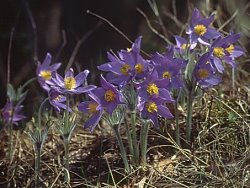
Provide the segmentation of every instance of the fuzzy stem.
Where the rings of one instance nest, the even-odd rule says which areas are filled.
[[[64,142],[65,154],[64,159],[65,165],[64,163],[65,171],[64,178],[65,182],[68,182],[68,184],[70,179],[69,174],[69,137],[68,135],[64,135]],[[69,127],[69,110],[68,112],[69,106],[69,96],[70,95],[66,94],[66,109],[65,114],[64,125],[66,128],[67,130]]]
[[[127,119],[127,117],[125,117],[125,125],[126,131],[128,142],[130,154],[132,163],[135,164],[134,157],[133,159],[134,153],[133,144],[131,135],[129,125]]]
[[[191,143],[191,139],[192,123],[192,115],[193,107],[192,109],[193,101],[193,95],[192,97],[193,93],[191,89],[188,93],[187,100],[187,124],[186,135],[187,143],[189,144]]]
[[[144,121],[144,124],[141,129],[141,135],[140,137],[141,141],[140,139],[141,149],[141,163],[142,165],[146,164],[147,160],[146,159],[147,149],[148,139],[149,123],[146,121]]]
[[[176,130],[176,142],[179,147],[180,145],[180,132],[179,121],[179,117],[178,104],[179,100],[178,102],[178,96],[177,99],[175,101],[175,116]]]
[[[35,166],[35,172],[36,176],[35,181],[35,187],[37,188],[39,184],[39,180],[40,168],[41,154],[41,148],[40,146],[36,146],[36,150],[34,151],[36,151]]]
[[[130,169],[127,156],[122,140],[122,139],[119,132],[119,125],[114,125],[113,128],[118,142],[119,148],[121,152],[121,156],[123,160],[125,168],[127,173],[130,173]]]
[[[11,164],[12,158],[13,144],[13,125],[12,120],[9,125],[9,131],[8,129],[9,133],[8,148],[9,160]]]
[[[136,111],[132,111],[131,114],[132,120],[131,118],[132,126],[132,137],[134,152],[134,158],[135,164],[139,164],[139,152],[137,142],[136,126]]]

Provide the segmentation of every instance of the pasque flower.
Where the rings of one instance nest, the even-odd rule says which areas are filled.
[[[55,108],[57,112],[60,112],[60,109],[64,109],[67,110],[67,107],[65,103],[66,103],[66,97],[62,94],[55,89],[57,88],[51,88],[48,94],[49,94],[49,101],[51,105]],[[68,106],[68,111],[71,112],[72,112],[71,108],[69,107]]]
[[[197,41],[203,44],[208,45],[209,45],[209,39],[214,39],[220,36],[221,34],[214,29],[210,27],[210,25],[214,20],[214,15],[211,16],[207,18],[203,18],[200,13],[198,9],[194,9],[194,10],[192,14],[191,21],[189,25],[186,33],[189,35],[190,39],[190,45],[198,44],[197,43]]]
[[[158,120],[158,116],[164,117],[169,119],[174,117],[171,113],[169,109],[165,105],[167,101],[164,99],[160,97],[152,96],[146,101],[141,101],[138,106],[139,111],[141,111],[141,116],[142,118],[151,120],[154,125],[154,126],[159,127]]]
[[[220,37],[213,42],[210,49],[210,52],[212,59],[213,64],[217,70],[221,73],[223,73],[224,72],[223,61],[229,64],[234,68],[236,67],[235,58],[236,58],[244,54],[244,53],[243,49],[239,47],[234,45],[239,39],[240,38],[240,34],[232,34],[222,38]]]
[[[215,70],[211,63],[211,57],[209,53],[206,53],[199,58],[198,62],[195,66],[194,71],[194,76],[198,84],[203,88],[207,88],[212,87],[219,84],[221,82],[221,78],[217,75]]]
[[[197,44],[193,43],[192,46],[189,41],[188,41],[184,38],[179,36],[175,36],[176,45],[175,48],[174,48],[177,53],[182,54],[186,52],[188,50],[190,51],[194,49],[196,45]]]
[[[183,87],[183,83],[181,79],[181,71],[185,63],[183,59],[173,58],[173,47],[172,47],[168,50],[171,52],[164,54],[166,55],[162,55],[158,53],[157,53],[152,56],[152,60],[154,63],[156,71],[157,70],[159,77],[160,78],[168,80],[168,84],[169,82],[167,89],[178,88],[179,88]]]
[[[52,57],[49,52],[47,54],[42,64],[40,64],[37,68],[36,73],[38,77],[38,82],[40,83],[41,87],[47,91],[51,90],[50,89],[50,85],[54,85],[54,83],[52,81],[52,76],[53,72],[57,71],[57,70],[61,65],[61,63],[57,63],[52,65],[50,65],[51,63]]]
[[[100,102],[103,107],[108,113],[110,116],[114,110],[117,106],[119,104],[123,103],[122,99],[122,95],[121,94],[118,90],[117,87],[110,83],[101,75],[100,81],[101,85],[101,87],[99,87],[93,90],[92,93],[99,98]]]
[[[79,110],[87,114],[89,114],[90,117],[89,118],[85,123],[84,126],[85,128],[89,128],[92,133],[93,131],[100,120],[104,111],[103,107],[102,107],[100,99],[95,95],[93,93],[89,92],[88,95],[90,98],[90,100],[89,101],[85,101],[79,104],[78,107]]]
[[[143,78],[148,71],[149,61],[143,59],[140,53],[141,37],[140,37],[136,39],[135,43],[132,44],[132,48],[130,48],[126,50],[122,50],[118,52],[118,56],[115,56],[108,52],[108,58],[110,62],[104,64],[99,66],[98,67],[99,70],[106,71],[110,72],[108,77],[107,77],[109,82],[120,86],[124,86],[127,83],[133,79],[139,79]]]
[[[155,68],[142,83],[138,84],[137,89],[138,87],[138,95],[141,101],[146,101],[151,97],[160,97],[165,99],[169,102],[172,102],[172,99],[170,94],[168,90],[167,89],[169,86],[169,80],[161,79],[158,78],[158,74]]]
[[[20,121],[26,118],[22,113],[23,105],[17,104],[15,107],[12,102],[7,102],[2,110],[2,113],[4,121],[8,124],[12,122],[13,124],[17,124]]]
[[[94,89],[97,86],[91,85],[84,85],[86,81],[86,79],[89,73],[89,70],[85,70],[74,77],[74,71],[71,67],[65,74],[65,76],[63,79],[57,72],[53,78],[53,81],[58,92],[64,94],[78,94],[85,93]]]

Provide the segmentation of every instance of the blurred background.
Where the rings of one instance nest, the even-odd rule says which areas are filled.
[[[125,49],[131,45],[129,41],[107,23],[93,15],[87,14],[87,10],[101,16],[106,19],[133,41],[140,35],[143,35],[142,49],[149,54],[153,53],[156,51],[164,52],[168,41],[174,42],[173,35],[185,35],[185,27],[195,6],[201,10],[203,15],[209,15],[214,12],[216,15],[216,20],[214,24],[217,28],[222,27],[222,30],[226,32],[233,31],[242,33],[241,46],[248,50],[250,46],[249,42],[250,32],[249,12],[250,2],[247,0],[236,1],[238,0],[223,0],[219,1],[213,0],[206,0],[202,1],[194,0],[111,0],[76,0],[72,1],[66,0],[1,0],[0,5],[0,108],[2,108],[6,101],[7,64],[9,55],[10,68],[10,83],[17,87],[29,79],[35,77],[35,73],[37,61],[42,62],[47,52],[51,53],[53,57],[53,62],[61,62],[62,66],[59,70],[62,74],[77,44],[81,44],[77,52],[73,62],[73,67],[77,70],[89,69],[92,73],[89,77],[89,82],[94,84],[98,82],[100,72],[97,72],[96,66],[106,62],[106,51],[111,50],[116,51],[121,49]],[[26,111],[31,112],[36,108],[37,102],[43,98],[46,94],[37,83],[32,83],[29,87],[29,93],[26,102],[27,107]],[[248,77],[250,68],[247,55],[245,59],[240,60],[240,66],[243,71],[244,76]],[[10,40],[12,35],[12,46],[9,53]],[[249,84],[250,80],[244,79]],[[81,38],[85,39],[80,43]]]

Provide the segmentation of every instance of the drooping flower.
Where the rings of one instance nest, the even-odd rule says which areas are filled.
[[[88,76],[89,72],[89,70],[85,70],[74,77],[74,71],[71,67],[65,74],[64,80],[59,74],[55,73],[55,77],[53,77],[53,81],[55,85],[55,87],[57,87],[58,92],[62,93],[63,94],[79,94],[88,92],[97,87],[93,85],[84,85],[83,87],[83,84],[85,84],[87,76]]]
[[[56,63],[52,65],[50,65],[51,63],[52,57],[49,52],[47,54],[42,64],[40,64],[37,68],[36,73],[38,77],[38,81],[42,88],[49,92],[50,88],[50,85],[54,85],[54,83],[52,81],[52,76],[53,72],[57,71],[61,65],[61,63]]]
[[[191,21],[189,25],[186,33],[189,35],[190,39],[190,44],[193,45],[197,44],[197,41],[205,45],[209,45],[209,39],[214,39],[220,36],[221,34],[214,29],[210,27],[210,25],[214,20],[214,15],[211,16],[207,18],[203,18],[200,13],[198,9],[194,9],[193,13],[192,14]]]
[[[92,133],[93,131],[100,120],[104,111],[103,107],[102,107],[100,99],[92,93],[91,92],[87,95],[90,97],[90,101],[85,101],[79,104],[78,107],[79,110],[87,114],[89,114],[90,117],[89,118],[85,123],[84,126],[85,128],[89,128]]]
[[[60,109],[64,109],[67,110],[67,107],[65,103],[66,103],[66,98],[63,94],[56,90],[56,88],[52,88],[52,90],[51,88],[48,94],[49,96],[49,101],[51,105],[55,108],[57,112],[60,112]],[[72,110],[69,106],[67,111],[72,112]]]
[[[101,103],[101,104],[105,110],[109,113],[107,114],[112,114],[112,113],[117,106],[117,105],[122,103],[122,96],[120,92],[118,91],[117,87],[110,83],[106,81],[106,80],[101,74],[100,83],[101,83],[101,87],[95,88],[97,89],[92,90],[92,93],[100,99]]]
[[[181,71],[185,63],[183,59],[175,58],[173,58],[173,56],[172,52],[168,53],[164,54],[166,55],[162,55],[158,53],[157,53],[152,56],[152,61],[153,61],[155,65],[155,69],[157,70],[159,78],[168,80],[168,84],[169,82],[167,89],[178,88],[184,87],[183,86],[183,82],[181,78]],[[173,48],[170,48],[170,51],[173,51]]]
[[[169,80],[161,79],[158,78],[158,74],[156,70],[154,69],[152,72],[142,83],[138,84],[138,97],[139,97],[141,101],[146,101],[151,97],[160,97],[165,99],[169,102],[172,102],[172,99],[170,94],[168,90],[167,89],[169,86]]]
[[[210,49],[210,52],[212,59],[213,64],[217,70],[221,73],[223,73],[224,72],[223,61],[229,64],[234,68],[236,67],[235,58],[236,58],[244,54],[244,53],[243,49],[239,47],[234,45],[239,39],[240,38],[240,34],[233,34],[223,38],[220,37],[213,42]]]
[[[174,117],[171,113],[169,109],[165,105],[167,101],[164,99],[160,97],[151,96],[148,100],[141,103],[139,103],[138,108],[140,112],[141,110],[141,116],[142,118],[151,120],[155,127],[159,127],[158,120],[158,116],[164,117],[170,119]]]
[[[195,66],[194,71],[194,76],[198,84],[203,88],[207,88],[212,87],[219,84],[221,82],[221,78],[217,75],[215,70],[211,63],[211,57],[209,53],[206,53],[199,58],[198,62]]]
[[[8,124],[12,123],[11,122],[11,120],[13,124],[17,125],[18,122],[26,118],[27,117],[22,114],[23,105],[17,104],[15,107],[12,102],[7,102],[2,110],[2,113],[4,121]]]
[[[122,50],[118,53],[118,57],[113,55],[112,54],[108,52],[108,58],[110,62],[98,66],[98,69],[104,71],[112,72],[109,77],[107,77],[109,82],[118,85],[122,87],[123,86],[127,83],[134,79],[139,79],[144,78],[148,71],[149,61],[143,59],[140,53],[141,37],[140,37],[136,39],[135,43],[132,44],[132,48],[130,48],[126,50]]]

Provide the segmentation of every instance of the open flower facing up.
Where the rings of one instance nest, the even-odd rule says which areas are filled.
[[[102,107],[100,99],[92,93],[91,92],[87,95],[90,97],[90,101],[85,101],[79,104],[78,107],[79,110],[87,114],[89,114],[90,117],[89,118],[85,123],[84,126],[85,128],[89,128],[92,133],[93,131],[100,120],[104,111],[103,107]]]
[[[59,74],[55,73],[55,77],[52,78],[56,88],[57,88],[58,92],[64,94],[79,94],[88,92],[97,87],[92,85],[84,86],[82,85],[85,84],[87,76],[88,76],[89,72],[89,70],[84,70],[86,71],[81,72],[76,76],[74,78],[74,72],[72,68],[70,68],[65,74],[64,80]]]
[[[151,96],[148,100],[141,103],[139,103],[138,108],[140,112],[141,110],[141,116],[142,118],[151,120],[155,127],[159,127],[158,120],[158,116],[164,117],[170,119],[174,117],[171,113],[169,109],[165,105],[167,101],[164,99],[160,97]]]
[[[222,73],[224,72],[224,68],[222,62],[223,61],[229,64],[234,68],[236,67],[235,58],[239,57],[244,54],[244,53],[243,49],[239,47],[234,45],[239,39],[240,38],[240,34],[234,34],[230,35],[227,35],[229,36],[223,38],[219,37],[219,38],[215,40],[211,46],[210,51],[212,58],[212,60],[213,64],[218,71],[218,72]]]
[[[117,106],[117,105],[122,103],[122,97],[121,93],[117,90],[117,87],[106,81],[106,79],[101,75],[100,81],[101,83],[101,87],[99,87],[93,90],[92,93],[100,99],[100,102],[103,107],[107,111],[110,116],[114,110]]]
[[[210,25],[214,20],[214,15],[213,15],[208,18],[203,18],[200,13],[198,9],[195,9],[192,14],[191,21],[188,27],[188,29],[186,33],[189,35],[190,39],[190,45],[194,45],[197,44],[197,41],[203,44],[208,45],[209,45],[209,39],[214,39],[220,36],[221,34],[214,29],[210,27]]]
[[[217,73],[216,72],[211,63],[211,57],[209,53],[205,53],[207,54],[202,55],[199,60],[194,69],[194,76],[198,84],[203,88],[207,88],[212,87],[219,84],[221,82],[221,78],[215,74]]]
[[[155,69],[157,70],[159,77],[159,78],[163,79],[168,80],[167,82],[169,83],[167,89],[178,88],[184,87],[183,86],[183,82],[181,78],[181,71],[183,67],[184,61],[185,60],[181,59],[173,58],[173,54],[171,52],[170,54],[168,53],[164,55],[164,56],[158,53],[156,53],[156,54],[152,56],[152,61],[153,61],[155,65]],[[172,51],[173,49],[174,48],[169,49]]]
[[[54,85],[54,83],[52,81],[52,73],[56,71],[60,67],[61,63],[58,63],[51,65],[50,66],[52,58],[50,54],[48,52],[42,64],[37,67],[36,73],[38,77],[38,81],[42,88],[49,92],[50,89],[50,85]]]
[[[159,97],[159,96],[169,101],[169,102],[173,100],[172,99],[168,90],[167,89],[169,86],[169,80],[161,79],[158,78],[158,74],[155,68],[150,75],[140,84],[138,84],[138,97],[139,97],[141,101],[146,101],[151,97]]]
[[[148,71],[149,61],[143,59],[141,55],[140,56],[140,51],[141,37],[139,37],[132,46],[132,48],[118,52],[118,57],[115,56],[108,52],[108,58],[110,62],[104,64],[99,66],[98,67],[99,70],[106,71],[110,72],[108,77],[107,78],[109,82],[120,86],[124,86],[125,84],[129,82],[133,79],[139,79],[143,78]]]
[[[50,90],[48,94],[49,94],[49,101],[51,105],[55,108],[57,112],[60,112],[60,109],[65,109],[66,111],[67,107],[65,103],[66,103],[66,97],[62,94],[55,89],[57,88],[53,88],[51,89]],[[71,108],[69,107],[68,106],[68,111],[71,112],[72,112]]]
[[[2,108],[2,113],[4,121],[8,124],[12,122],[13,124],[17,124],[20,121],[26,118],[22,113],[23,105],[16,104],[18,105],[14,106],[12,102],[7,102],[3,109]]]

